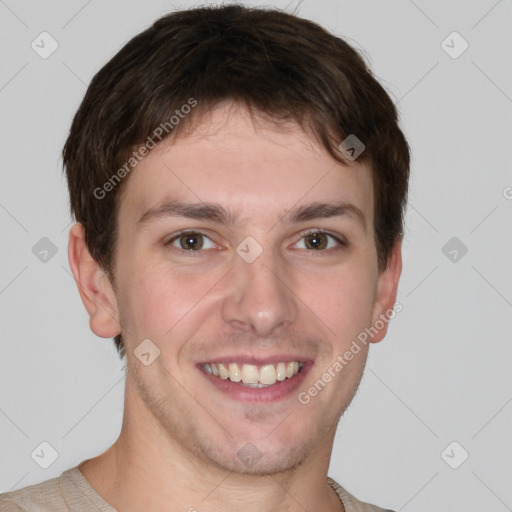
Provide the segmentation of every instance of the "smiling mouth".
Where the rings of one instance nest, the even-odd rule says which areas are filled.
[[[268,387],[274,385],[287,379],[291,379],[299,373],[303,367],[305,363],[297,361],[292,361],[288,362],[280,362],[276,364],[268,364],[260,366],[249,364],[227,363],[204,363],[198,366],[206,373],[224,380],[228,380],[246,387],[259,388]]]

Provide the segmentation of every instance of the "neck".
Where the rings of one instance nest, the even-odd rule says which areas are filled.
[[[320,442],[318,446],[301,464],[279,473],[259,475],[235,473],[216,465],[185,448],[153,418],[139,413],[131,414],[125,403],[125,414],[121,433],[114,445],[101,455],[82,464],[80,470],[91,485],[110,505],[120,512],[144,512],[148,510],[159,512],[190,511],[211,512],[221,510],[225,512],[237,512],[242,509],[247,512],[266,510],[270,512],[317,510],[332,512],[344,511],[339,498],[327,483],[327,472],[335,433]]]

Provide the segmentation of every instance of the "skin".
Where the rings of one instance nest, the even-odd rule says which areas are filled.
[[[295,123],[278,126],[259,117],[251,118],[244,108],[224,103],[204,119],[191,135],[158,145],[133,171],[125,185],[118,214],[119,235],[115,255],[114,286],[87,250],[81,225],[75,225],[70,231],[69,260],[94,333],[108,339],[122,332],[127,356],[127,370],[124,418],[120,437],[109,450],[79,467],[89,482],[115,509],[125,512],[162,511],[262,511],[344,510],[326,480],[337,423],[356,392],[367,358],[368,344],[306,405],[299,403],[297,393],[308,389],[349,347],[358,334],[376,322],[394,304],[401,270],[401,238],[396,243],[385,271],[378,273],[373,224],[373,194],[370,170],[357,160],[346,167],[335,161]],[[265,356],[276,354],[301,354],[315,362],[298,391],[280,401],[269,403],[243,403],[221,393],[200,374],[196,364],[227,354]],[[142,224],[137,222],[146,211],[169,200],[216,203],[237,214],[236,221],[228,225],[208,219],[162,216]],[[345,201],[359,207],[365,215],[365,227],[348,215],[290,223],[290,210],[311,202]],[[149,339],[160,349],[160,356],[149,366],[142,365],[133,352],[143,339]],[[199,230],[205,234],[203,250],[184,250],[176,234],[183,230]],[[253,263],[246,263],[235,250],[248,235],[254,238],[264,251]],[[249,441],[263,454],[257,463],[247,468],[236,454]],[[311,248],[310,230],[325,231],[347,242],[342,246],[332,237],[319,238],[329,245],[324,249]],[[388,323],[370,341],[383,340]]]

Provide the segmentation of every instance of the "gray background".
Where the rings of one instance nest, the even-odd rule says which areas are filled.
[[[512,80],[512,0],[451,1],[303,1],[298,11],[301,16],[313,19],[364,50],[375,73],[399,104],[403,126],[412,148],[413,162],[402,277],[398,297],[404,308],[392,322],[387,339],[373,348],[359,394],[341,422],[329,474],[361,499],[402,511],[512,511],[512,400],[510,322],[512,307],[512,175],[511,170]],[[67,263],[67,236],[70,221],[66,185],[61,173],[60,151],[72,118],[93,74],[130,38],[167,11],[193,5],[189,2],[91,0],[87,2],[0,0],[0,136],[1,152],[0,225],[2,240],[0,275],[0,309],[2,332],[0,367],[0,492],[16,489],[59,475],[62,471],[106,449],[119,434],[123,403],[123,370],[110,341],[93,336]],[[49,32],[60,46],[49,58],[43,59],[30,46],[43,30]],[[30,454],[45,440],[60,454],[48,469],[41,469]],[[58,252],[44,261],[33,247],[43,236],[51,240]],[[458,53],[463,46],[454,36],[440,44],[455,30],[468,42],[470,48],[454,59],[445,50]],[[254,2],[293,9],[297,2]],[[470,457],[456,469],[451,468],[462,461],[465,449]],[[442,249],[453,236],[455,246]]]

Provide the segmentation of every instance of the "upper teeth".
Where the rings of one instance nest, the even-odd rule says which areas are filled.
[[[264,365],[260,367],[251,364],[223,363],[210,363],[202,364],[202,368],[208,373],[235,382],[241,382],[244,384],[255,385],[260,384],[267,385],[271,385],[296,375],[304,363],[294,361],[292,362],[281,362],[275,365],[271,364]]]

